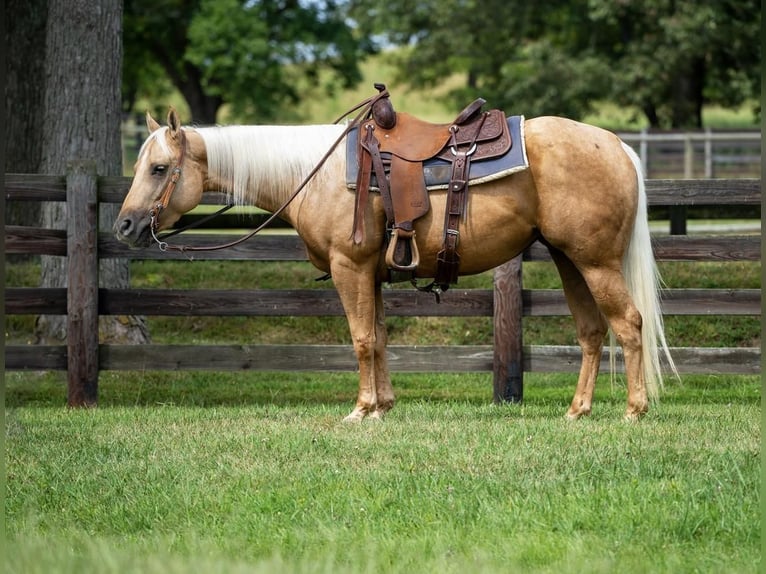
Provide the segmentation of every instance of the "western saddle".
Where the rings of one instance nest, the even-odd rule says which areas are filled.
[[[419,254],[414,238],[414,221],[429,212],[430,203],[423,173],[423,162],[435,157],[451,163],[451,173],[447,191],[447,208],[445,214],[443,247],[437,256],[437,269],[433,285],[442,290],[457,282],[460,262],[459,245],[459,224],[466,207],[471,163],[504,155],[511,147],[511,138],[505,115],[501,110],[482,111],[485,100],[480,98],[468,105],[451,123],[437,124],[426,122],[404,112],[395,112],[384,84],[374,84],[379,93],[368,118],[360,124],[353,241],[359,245],[364,238],[364,214],[373,172],[384,204],[389,240],[384,261],[393,273],[409,273],[412,278],[419,263]]]

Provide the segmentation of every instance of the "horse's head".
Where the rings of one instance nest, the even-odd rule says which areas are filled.
[[[206,174],[204,146],[200,144],[201,138],[189,138],[195,131],[182,129],[177,113],[172,108],[168,115],[166,127],[162,127],[147,112],[147,124],[150,134],[140,150],[134,169],[134,179],[113,227],[116,237],[132,247],[144,247],[152,241],[152,234],[172,226],[182,214],[196,207],[200,201]]]

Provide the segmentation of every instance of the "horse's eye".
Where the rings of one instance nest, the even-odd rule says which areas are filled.
[[[152,175],[165,175],[167,171],[168,167],[167,165],[154,165],[152,169]]]

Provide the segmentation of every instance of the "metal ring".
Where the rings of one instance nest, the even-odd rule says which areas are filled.
[[[476,152],[477,148],[477,144],[475,142],[471,147],[465,154],[466,156],[470,156],[474,154]],[[457,149],[456,151],[456,146],[452,146],[451,145],[450,150],[454,156],[458,155]]]

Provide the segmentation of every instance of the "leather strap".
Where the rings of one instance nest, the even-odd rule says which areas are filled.
[[[467,204],[467,195],[471,157],[476,150],[475,139],[467,144],[467,149],[461,150],[457,149],[455,133],[459,130],[459,126],[455,125],[450,127],[453,143],[452,149],[454,156],[450,181],[447,192],[445,211],[445,218],[443,248],[437,255],[437,269],[433,280],[444,292],[452,284],[457,283],[459,274],[460,256],[457,250],[459,243],[459,225]],[[487,116],[486,111],[481,121],[482,124]],[[476,132],[477,136],[481,128],[481,123]]]
[[[477,98],[462,111],[461,112],[454,121],[453,124],[460,125],[464,123],[480,110],[485,103],[486,105],[486,100],[482,98]]]
[[[158,223],[159,214],[168,206],[172,195],[182,174],[183,163],[186,155],[187,139],[183,129],[178,130],[180,143],[179,144],[179,153],[175,167],[171,170],[169,179],[158,202],[150,212],[154,222]]]
[[[379,147],[379,143],[374,134],[374,127],[368,123],[365,127],[366,131],[365,137],[362,145],[369,154],[371,158],[373,169],[375,173],[388,224],[393,226],[394,220],[394,212],[389,183],[385,170]]]
[[[357,175],[356,186],[355,205],[354,220],[352,230],[352,237],[354,244],[358,245],[362,243],[365,234],[364,215],[368,199],[371,178],[372,164],[372,155],[369,153],[358,153],[359,161],[359,166]],[[364,138],[359,140],[359,146],[367,151],[369,144],[366,140],[371,135],[368,129],[364,134]]]

